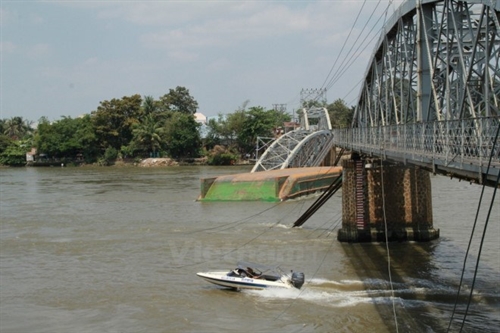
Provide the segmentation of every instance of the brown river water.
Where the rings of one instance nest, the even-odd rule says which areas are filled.
[[[446,332],[455,303],[456,308],[450,332],[458,332],[463,320],[474,275],[479,246],[493,189],[486,189],[465,271],[461,296],[456,297],[465,256],[481,193],[481,186],[439,176],[432,176],[434,225],[440,229],[441,239],[426,243],[389,243],[389,256],[385,244],[344,244],[335,240],[341,217],[341,192],[336,193],[302,228],[292,229],[291,224],[313,203],[314,197],[282,203],[256,202],[197,202],[201,177],[247,172],[249,167],[201,167],[142,168],[129,167],[91,168],[0,168],[1,203],[0,258],[0,332],[379,332]],[[464,332],[500,332],[500,195],[497,195],[491,212],[469,308],[463,327]],[[280,265],[281,269],[305,272],[306,282],[301,290],[232,291],[207,283],[196,276],[196,272],[231,269],[238,260]]]

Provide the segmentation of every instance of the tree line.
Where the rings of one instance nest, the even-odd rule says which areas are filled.
[[[96,110],[77,118],[65,117],[51,123],[46,117],[40,117],[36,127],[34,122],[20,117],[13,117],[9,119],[0,119],[0,165],[26,165],[26,155],[34,146],[39,154],[70,163],[77,159],[85,162],[106,165],[112,164],[116,159],[139,159],[147,157],[194,158],[206,156],[209,164],[228,164],[246,154],[254,151],[258,137],[272,136],[275,130],[291,119],[290,115],[282,111],[260,107],[247,107],[247,102],[233,112],[225,115],[221,114],[215,119],[209,119],[203,137],[200,132],[201,124],[197,122],[194,116],[198,108],[198,103],[190,94],[188,89],[179,86],[157,99],[150,96],[142,97],[138,94],[121,98],[102,101]],[[352,118],[352,108],[347,107],[341,99],[325,106],[329,111],[333,127],[348,127]]]

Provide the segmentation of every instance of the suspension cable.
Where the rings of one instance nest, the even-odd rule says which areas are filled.
[[[256,236],[252,238],[238,246],[226,252],[221,254],[219,257],[223,257],[232,253],[244,247],[257,239],[275,227],[283,221],[293,210],[290,210],[284,217],[273,224],[267,228]],[[181,268],[195,266],[208,262],[206,261],[199,261],[201,262],[197,262],[183,265],[173,266],[169,266],[169,268],[177,268],[175,269]]]
[[[497,186],[495,186],[486,219],[481,240],[476,261],[475,269],[470,291],[466,308],[459,332],[462,332],[469,309],[476,280],[477,275],[483,246],[490,217],[499,183],[500,183],[500,172],[497,176]]]
[[[318,267],[314,273],[309,280],[310,283],[316,276],[325,261],[328,254],[333,246],[333,245],[336,240],[334,237],[331,242],[321,261]],[[294,303],[302,294],[307,288],[307,286],[303,286],[305,287],[301,288],[299,293],[292,301],[274,320],[278,320],[285,312],[289,310]]]
[[[212,227],[199,229],[193,231],[182,233],[185,234],[191,234],[208,231],[220,229],[225,230],[224,228],[229,228],[237,226],[245,222],[270,210],[271,210],[284,203],[284,201],[282,201],[277,203],[270,207],[256,213],[241,219],[221,225],[216,226]]]
[[[483,184],[473,225],[468,245],[463,263],[461,276],[455,300],[454,306],[450,320],[448,325],[447,332],[449,332],[452,324],[453,318],[455,314],[461,289],[463,283],[466,266],[467,259],[470,251],[473,238],[477,224],[485,188],[486,184]],[[492,148],[490,154],[488,164],[486,170],[486,174],[488,174],[498,139],[499,134],[500,130],[500,122],[499,122],[496,133]],[[488,214],[487,220],[486,220],[477,260],[475,274],[474,272],[473,285],[474,285],[481,251],[483,243],[487,225],[489,220],[489,213],[492,209],[493,199]],[[460,331],[462,330],[463,326],[467,313],[472,295],[473,286],[468,300],[467,310],[463,319]],[[497,185],[494,191],[493,198],[494,198],[498,184],[499,180],[497,176]]]
[[[380,170],[381,176],[382,207],[384,223],[385,233],[385,239],[387,255],[388,264],[387,266],[390,286],[391,292],[392,305],[394,320],[395,322],[396,332],[399,332],[398,328],[398,324],[395,305],[394,289],[393,286],[391,270],[391,265],[388,235],[388,230],[386,214],[385,194],[384,187],[384,181],[383,172],[384,174],[383,165],[383,161],[381,160]]]

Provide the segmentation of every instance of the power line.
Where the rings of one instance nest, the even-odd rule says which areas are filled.
[[[389,3],[364,38],[361,43],[358,43],[370,21],[371,21],[375,13],[381,2],[381,0],[379,0],[376,5],[375,9],[371,13],[368,19],[347,53],[345,55],[342,61],[332,76],[332,72],[335,67],[346,45],[348,37],[346,39],[338,56],[328,74],[322,86],[327,90],[331,89],[347,71],[369,45],[366,41],[373,33],[382,18],[385,18],[390,7],[393,3],[393,0],[389,1]],[[364,2],[349,33],[349,38],[365,4]],[[355,88],[354,86],[349,93]],[[354,50],[355,45],[359,45],[355,48]]]
[[[385,18],[388,11],[393,1],[390,1],[388,5],[376,22],[375,22],[370,30],[362,41],[358,46],[351,57],[349,52],[344,60],[348,59],[348,60],[344,67],[340,69],[336,72],[336,75],[332,78],[327,86],[327,89],[330,89],[345,73],[359,57],[362,53],[369,45],[366,41],[372,34],[374,30],[379,23],[382,18]],[[373,12],[363,29],[363,30],[371,19],[373,15]],[[354,46],[358,39],[352,44]],[[345,64],[342,62],[341,66]]]
[[[371,14],[360,32],[353,43],[352,43],[351,47],[347,53],[339,66],[327,85],[327,88],[332,86],[331,82],[337,77],[338,77],[339,72],[344,64],[350,57],[352,51],[354,47],[363,33],[373,16],[375,12],[380,4],[381,0],[379,0],[375,8]],[[370,32],[374,29],[372,28]],[[366,36],[365,39],[366,41]]]
[[[339,53],[338,54],[336,59],[322,85],[323,88],[336,65],[338,60],[339,60],[340,56],[342,53],[356,24],[364,7],[366,3],[366,0],[365,0],[362,5],[350,30],[347,37],[346,38]]]

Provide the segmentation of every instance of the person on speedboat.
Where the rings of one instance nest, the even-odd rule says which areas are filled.
[[[230,273],[241,277],[248,277],[257,279],[261,277],[260,276],[261,274],[256,273],[252,268],[248,267],[247,268],[247,269],[238,268],[232,271],[234,272]]]
[[[255,272],[252,268],[248,267],[247,268],[247,272],[249,277],[257,279],[261,277],[260,276],[261,274]]]

